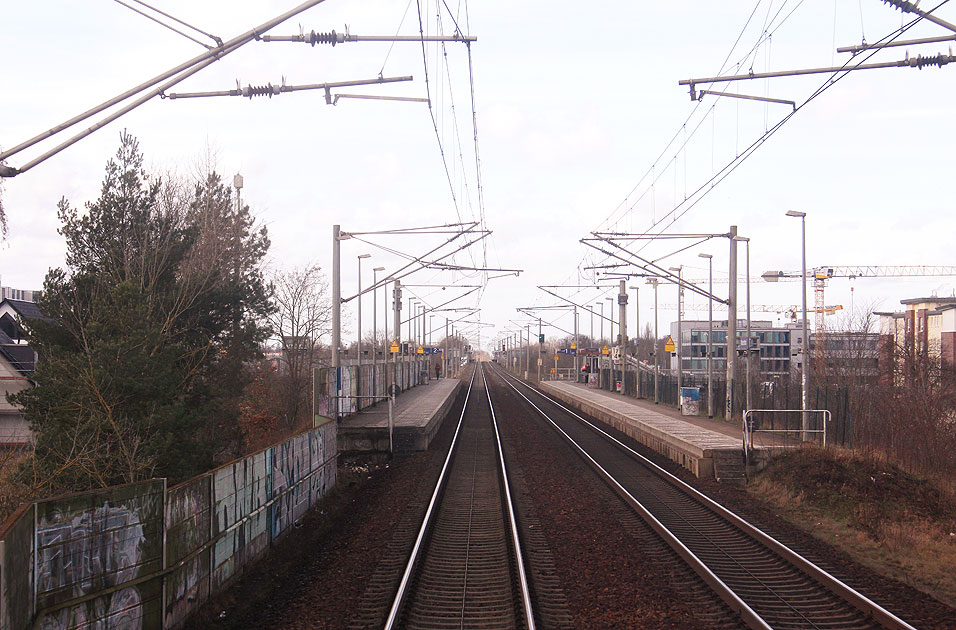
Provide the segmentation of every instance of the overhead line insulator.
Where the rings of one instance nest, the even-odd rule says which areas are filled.
[[[278,95],[281,91],[281,86],[275,86],[270,83],[269,84],[257,86],[249,85],[242,88],[241,95],[251,99],[257,96],[268,95],[271,100],[271,95]]]
[[[345,43],[345,34],[337,34],[335,30],[324,33],[317,33],[313,30],[307,35],[303,35],[303,41],[314,47],[316,43],[326,44],[330,44],[334,47],[338,43]]]

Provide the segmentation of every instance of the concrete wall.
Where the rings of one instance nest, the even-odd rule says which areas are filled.
[[[375,365],[371,364],[344,366],[338,368],[338,385],[341,398],[339,416],[349,415],[374,404],[373,396],[384,400],[390,387],[394,385],[403,391],[421,383],[421,374],[429,369],[429,359],[407,358],[399,362]],[[331,368],[314,368],[313,373],[314,408],[317,422],[324,421],[332,417],[336,377],[336,372]]]
[[[248,565],[258,558],[336,484],[336,423],[328,422],[279,444],[199,476],[167,490],[165,480],[153,480],[38,502],[19,511],[0,530],[0,630],[24,630],[36,622],[43,630],[109,628],[128,630],[176,628],[211,595],[225,588]]]

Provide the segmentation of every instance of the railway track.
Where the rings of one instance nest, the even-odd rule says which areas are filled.
[[[774,539],[643,457],[599,426],[497,367],[493,375],[519,396],[570,442],[579,453],[611,486],[717,594],[750,628],[779,630],[803,628],[839,630],[885,628],[913,630],[911,626]]]
[[[479,365],[473,374],[458,426],[386,621],[385,629],[468,628],[523,628],[531,630],[535,628],[528,583],[496,420],[483,369]]]

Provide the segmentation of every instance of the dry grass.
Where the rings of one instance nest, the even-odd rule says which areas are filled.
[[[815,536],[841,549],[866,566],[911,585],[952,606],[956,604],[956,495],[937,484],[904,472],[889,464],[874,459],[836,450],[802,449],[776,459],[748,487],[749,492],[774,506],[783,517]]]

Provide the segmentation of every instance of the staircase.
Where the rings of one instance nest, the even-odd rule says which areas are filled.
[[[743,455],[742,450],[718,450],[713,452],[713,457],[715,476],[718,481],[722,482],[742,485],[746,483],[746,466]]]

